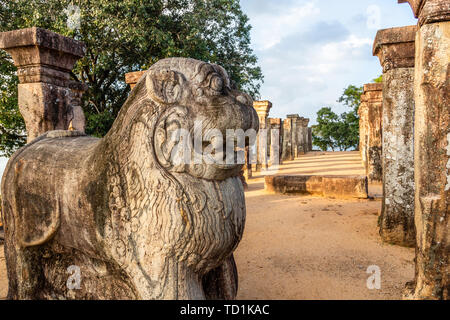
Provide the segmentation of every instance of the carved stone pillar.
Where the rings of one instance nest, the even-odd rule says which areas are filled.
[[[47,131],[60,129],[65,130],[71,129],[85,132],[85,118],[81,106],[81,99],[83,92],[87,89],[85,85],[70,79],[70,74],[75,62],[85,55],[85,44],[44,29],[34,27],[24,29],[0,33],[0,48],[8,52],[12,57],[15,65],[18,69],[19,84],[18,89],[18,99],[19,109],[25,121],[28,136],[26,141],[30,142]]]
[[[269,129],[268,118],[269,112],[273,104],[269,101],[254,101],[253,106],[257,113],[259,119],[260,125],[260,131],[258,132],[257,151],[257,158],[256,171],[260,171],[263,166],[266,170],[268,167],[268,147],[267,140],[268,142],[267,130]]]
[[[288,118],[283,121],[283,129],[282,150],[282,161],[289,161],[294,160],[293,154],[292,151],[292,123],[291,119]]]
[[[304,117],[300,117],[295,119],[296,123],[296,148],[297,152],[295,153],[295,157],[299,157],[300,155],[304,155],[306,150],[304,148],[305,142],[304,128],[303,121]]]
[[[133,72],[127,73],[125,75],[125,82],[129,85],[132,90],[142,76],[146,71],[135,71],[137,72]]]
[[[449,270],[450,246],[449,208],[450,204],[450,118],[449,112],[450,62],[450,2],[446,0],[417,0],[408,2],[413,9],[415,16],[419,18],[419,27],[416,37],[415,76],[415,132],[415,225],[417,233],[416,256],[416,268],[415,281],[411,285],[406,297],[413,299],[450,299],[450,274]]]
[[[308,127],[308,151],[312,151],[313,150],[312,137],[312,128],[310,127]]]
[[[300,118],[298,114],[290,114],[292,115],[287,115],[288,121],[291,121],[291,137],[290,135],[291,142],[291,149],[292,159],[295,159],[299,154],[298,145],[299,147],[299,139],[298,134],[299,120]]]
[[[363,93],[360,99],[361,103],[358,109],[359,123],[359,150],[363,165],[365,169],[367,177],[368,175],[368,131],[369,133],[368,126],[368,106],[367,99],[365,93]]]
[[[282,119],[278,118],[271,118],[269,122],[270,124],[270,166],[282,164],[281,163],[281,149],[282,127]]]
[[[364,85],[364,99],[366,100],[367,108],[367,122],[366,126],[367,132],[367,139],[366,152],[367,161],[366,174],[370,182],[382,182],[383,173],[382,168],[382,143],[383,95],[383,83],[372,83]]]
[[[415,243],[414,216],[414,84],[414,43],[416,26],[406,26],[408,27],[393,28],[378,31],[374,44],[373,54],[379,57],[383,70],[383,154],[383,195],[381,216],[379,220],[380,234],[384,242],[412,247]]]
[[[309,143],[308,126],[310,119],[306,118],[303,118],[302,121],[302,126],[303,144],[303,150],[305,154],[309,151]]]
[[[243,168],[244,172],[244,177],[248,182],[248,179],[252,178],[252,166],[251,162],[249,146],[246,146],[245,149],[245,164]]]

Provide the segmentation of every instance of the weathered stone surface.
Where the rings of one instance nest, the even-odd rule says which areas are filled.
[[[368,186],[367,177],[361,176],[318,176],[296,175],[277,175],[273,176],[265,176],[265,190],[271,193],[294,194],[306,194],[317,195],[327,197],[344,198],[361,198],[366,199],[368,196]]]
[[[411,7],[416,18],[419,18],[419,27],[424,25],[438,22],[450,21],[450,2],[447,0],[398,0],[398,3],[409,3]]]
[[[252,178],[252,167],[250,153],[250,148],[251,147],[247,146],[245,148],[245,164],[243,168],[243,176],[245,183],[245,185],[243,182],[244,188],[244,189],[248,188],[248,184],[247,181]]]
[[[312,151],[313,150],[312,135],[312,129],[310,126],[308,129],[308,151]]]
[[[378,56],[383,69],[383,131],[383,198],[381,215],[379,219],[380,235],[385,242],[407,246],[414,246],[415,240],[414,217],[414,87],[414,70],[415,36],[416,26],[386,29],[378,31],[374,45],[374,55]]]
[[[232,255],[242,236],[245,218],[245,199],[239,176],[242,166],[238,164],[222,166],[208,163],[176,165],[170,155],[171,151],[169,137],[180,128],[190,130],[197,119],[208,120],[208,124],[224,133],[226,129],[258,129],[258,119],[250,97],[230,88],[228,75],[221,67],[191,59],[175,58],[162,60],[152,66],[136,85],[109,132],[103,139],[89,137],[78,131],[49,131],[15,153],[8,162],[2,181],[2,207],[5,229],[5,248],[8,273],[10,299],[183,299],[234,298],[237,289],[236,269]],[[71,290],[66,284],[70,275],[67,270],[71,266],[79,267],[81,274],[80,290]]]
[[[83,93],[88,87],[70,79],[70,73],[76,61],[85,55],[85,44],[44,29],[34,27],[30,28],[0,33],[0,48],[11,54],[15,64],[18,68],[19,88],[18,100],[20,112],[24,118],[27,130],[28,142],[49,130],[66,129],[71,129],[84,132],[85,124],[84,114],[81,108],[81,98]]]
[[[362,160],[366,173],[370,182],[382,182],[382,102],[383,104],[382,89],[383,85],[379,83],[364,84],[363,94],[361,96],[361,104],[358,110],[358,112],[360,119],[360,152]]]
[[[307,153],[309,150],[309,143],[310,145],[308,131],[308,126],[310,119],[306,118],[302,118],[302,121],[301,134],[303,137],[303,143],[301,146],[302,149],[304,153]]]
[[[292,159],[294,159],[299,156],[300,152],[299,148],[300,140],[299,142],[300,137],[303,138],[303,136],[298,134],[299,130],[300,118],[298,114],[289,114],[291,115],[287,115],[288,122],[289,121],[291,121],[291,138],[290,136],[291,142],[291,147]]]
[[[373,47],[373,55],[379,58],[383,69],[383,73],[396,68],[409,68],[414,67],[414,63],[415,45],[414,47],[415,35],[417,30],[417,26],[409,26],[405,27],[401,27],[379,30],[376,36]]]
[[[368,120],[367,128],[367,169],[366,173],[370,182],[381,182],[383,173],[382,172],[382,128],[383,96],[383,85],[380,83],[373,83],[364,85],[364,94],[367,101],[367,122]]]
[[[304,146],[305,144],[305,139],[303,127],[303,117],[299,117],[297,118],[293,118],[296,122],[295,126],[296,130],[295,140],[296,146],[295,151],[296,149],[295,157],[299,157],[301,155],[305,154]]]
[[[260,127],[259,125],[260,132],[258,133],[257,146],[257,156],[256,171],[261,171],[262,168],[267,169],[268,167],[268,156],[269,152],[268,147],[268,139],[269,141],[268,133],[269,125],[268,120],[269,112],[272,107],[272,103],[269,101],[254,101],[253,106],[258,116]]]
[[[366,174],[368,175],[368,136],[369,132],[368,111],[368,105],[366,97],[364,91],[360,98],[361,102],[358,109],[359,123],[359,150],[363,165],[365,169]]]
[[[416,18],[418,18],[419,10],[424,1],[422,0],[398,0],[398,3],[406,3],[410,4],[411,7]]]
[[[292,141],[292,123],[291,119],[288,118],[283,121],[283,129],[282,150],[282,161],[289,161],[294,160]]]
[[[10,53],[14,61],[15,66],[19,68],[18,73],[19,81],[22,83],[45,82],[65,87],[69,86],[70,78],[69,72],[71,71],[76,61],[84,56],[85,52],[85,45],[81,42],[55,33],[44,29],[34,27],[29,28],[0,33],[0,48],[5,50]]]
[[[383,188],[384,192],[381,215],[379,219],[381,237],[385,242],[407,246],[414,246],[415,242],[414,213],[414,89],[413,85],[414,79],[414,68],[401,68],[391,70],[383,75],[385,84],[383,90]]]
[[[281,118],[269,118],[270,134],[270,165],[279,165],[282,163],[281,156],[281,152],[283,132],[282,131],[283,127],[282,126],[283,122]]]
[[[422,25],[416,36],[415,93],[415,191],[415,225],[417,233],[416,254],[416,272],[414,282],[410,284],[406,297],[410,299],[450,299],[450,233],[449,218],[450,196],[450,93],[450,18],[443,22]],[[441,3],[444,7],[450,3],[443,1],[439,1],[429,3]]]

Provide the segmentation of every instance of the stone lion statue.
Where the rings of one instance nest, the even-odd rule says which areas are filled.
[[[258,119],[249,96],[233,89],[226,71],[220,66],[191,59],[172,58],[159,61],[147,71],[130,94],[108,134],[102,139],[87,136],[75,131],[50,131],[37,138],[14,154],[8,163],[2,181],[3,209],[5,229],[5,250],[9,283],[8,298],[13,299],[233,299],[237,291],[237,273],[232,254],[242,237],[245,220],[245,204],[243,188],[239,176],[242,164],[174,164],[171,155],[173,147],[170,137],[175,130],[182,128],[192,129],[195,121],[204,121],[206,128],[216,128],[225,134],[226,129],[259,129]]]

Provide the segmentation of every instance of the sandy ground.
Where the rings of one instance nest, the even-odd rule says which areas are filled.
[[[412,280],[414,275],[414,249],[383,244],[378,235],[377,220],[381,204],[380,200],[340,200],[307,196],[268,195],[264,191],[264,179],[256,174],[249,182],[249,189],[246,193],[247,219],[244,236],[235,254],[240,279],[238,299],[400,299],[405,282]],[[279,174],[300,174],[345,175],[364,174],[357,151],[341,153],[311,153],[281,166]],[[368,290],[366,283],[370,274],[366,273],[367,268],[373,265],[379,266],[381,273],[381,289]],[[7,291],[6,271],[2,244],[0,246],[0,299],[5,298]],[[381,195],[381,186],[374,185],[369,187],[371,195],[377,198]]]
[[[246,193],[247,221],[243,239],[238,248],[235,255],[239,271],[240,283],[238,299],[400,299],[405,283],[413,279],[414,273],[414,249],[388,245],[381,242],[377,228],[377,220],[381,205],[381,200],[340,200],[307,196],[268,195],[264,191],[264,179],[255,175],[249,182],[249,189]],[[344,153],[312,153],[285,164],[280,169],[279,174],[343,175],[364,174],[357,151]],[[368,266],[377,265],[381,272],[381,289],[368,290],[366,283],[371,274],[366,273]],[[381,193],[381,185],[372,185],[369,190],[372,196],[379,197]]]

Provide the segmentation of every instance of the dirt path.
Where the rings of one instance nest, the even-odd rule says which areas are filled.
[[[249,189],[246,193],[247,219],[244,237],[236,252],[236,259],[239,271],[240,283],[238,299],[401,299],[401,292],[406,282],[412,280],[414,275],[414,249],[405,248],[383,244],[378,236],[377,221],[381,204],[380,200],[339,200],[305,196],[268,195],[263,190],[263,179],[257,177],[250,180]],[[323,174],[345,175],[350,174],[363,174],[358,153],[309,154],[297,160],[282,166],[280,173]],[[366,283],[369,276],[366,271],[370,265],[379,266],[381,273],[381,290],[368,290]],[[377,195],[381,192],[380,186],[371,186],[372,195]]]
[[[244,237],[236,252],[236,258],[239,271],[240,283],[238,299],[400,299],[405,282],[410,281],[414,275],[414,249],[405,248],[383,244],[380,240],[377,229],[377,218],[382,203],[378,200],[337,200],[306,196],[268,195],[263,190],[263,179],[256,177],[249,182],[249,189],[246,193],[247,219]],[[282,166],[279,173],[316,174],[333,174],[338,175],[363,174],[358,153],[313,153]],[[370,275],[365,272],[370,265],[377,265],[381,271],[381,290],[369,290],[365,284]],[[6,297],[7,291],[6,269],[4,263],[3,246],[0,246],[0,299]],[[371,186],[372,195],[380,195],[381,191],[380,186]]]

